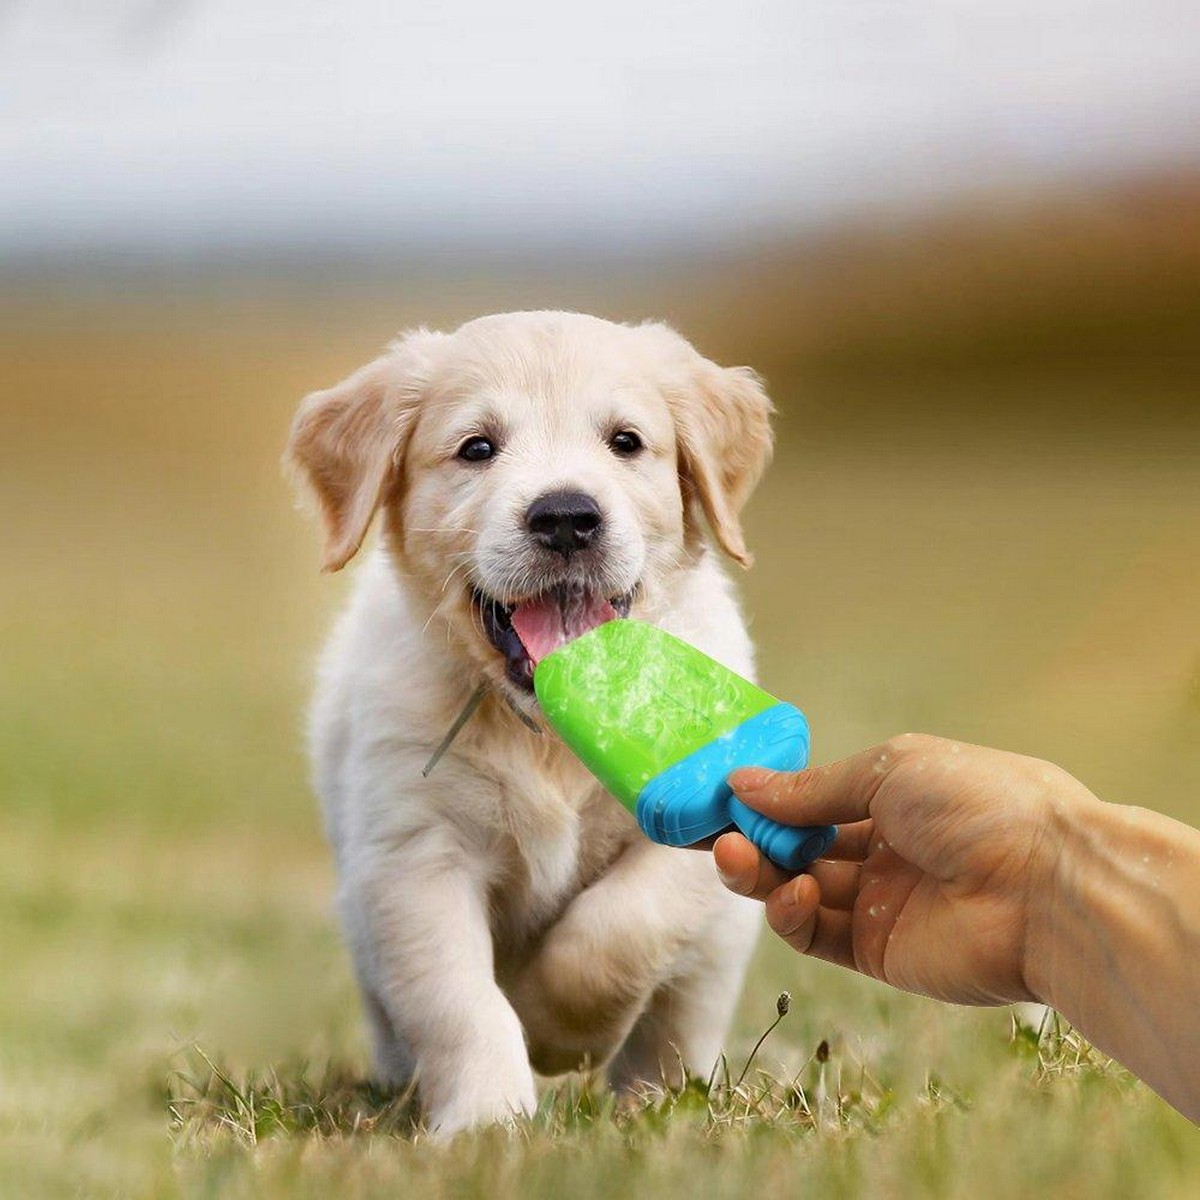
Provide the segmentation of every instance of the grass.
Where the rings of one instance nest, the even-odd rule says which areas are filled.
[[[2,1196],[551,1196],[792,1194],[918,1196],[1192,1197],[1200,1179],[1200,1139],[1190,1125],[1066,1028],[1022,1028],[1007,1012],[959,1010],[893,993],[762,940],[727,1048],[727,1071],[621,1109],[583,1077],[557,1082],[534,1119],[511,1134],[491,1129],[440,1147],[421,1135],[410,1100],[371,1089],[354,988],[331,910],[332,874],[307,786],[298,730],[313,656],[347,581],[318,577],[313,530],[295,512],[277,471],[280,442],[296,397],[363,358],[393,320],[345,312],[334,329],[275,310],[256,324],[76,317],[67,338],[51,313],[0,347],[16,409],[0,454],[5,574],[0,609],[0,1188]],[[1192,377],[1154,363],[1113,362],[1096,369],[1048,363],[983,373],[780,377],[781,452],[748,522],[760,565],[743,582],[768,685],[807,708],[826,759],[912,726],[1056,758],[1102,793],[1200,822],[1200,490],[1196,411],[1176,402]],[[792,1007],[741,1073],[786,987]],[[1122,418],[1090,419],[1091,396],[1121,397]]]
[[[487,1154],[448,1155],[426,1142],[410,1095],[387,1096],[343,1071],[303,1066],[233,1077],[197,1047],[192,1068],[172,1076],[166,1100],[176,1142],[190,1157],[234,1163],[227,1185],[239,1179],[251,1161],[278,1146],[308,1145],[316,1161],[355,1146],[364,1157],[384,1153],[387,1172],[408,1159],[395,1178],[407,1181],[414,1153],[440,1163],[439,1186],[492,1192],[499,1159],[528,1154],[531,1165],[560,1148],[598,1156],[606,1169],[572,1187],[586,1194],[611,1195],[609,1168],[644,1171],[655,1153],[677,1154],[682,1137],[692,1152],[728,1173],[731,1190],[739,1187],[738,1172],[754,1170],[753,1156],[765,1146],[769,1154],[792,1153],[799,1164],[818,1156],[825,1171],[830,1157],[863,1176],[861,1184],[883,1184],[860,1157],[873,1142],[911,1135],[914,1125],[937,1139],[954,1124],[970,1125],[980,1105],[930,1071],[910,1095],[901,1096],[880,1082],[857,1055],[834,1051],[824,1040],[788,1075],[752,1067],[760,1042],[736,1076],[723,1061],[709,1080],[692,1080],[682,1091],[650,1091],[636,1103],[619,1104],[590,1078],[575,1079],[547,1092],[535,1118],[520,1125],[502,1145],[486,1133],[468,1141],[492,1145]],[[1086,1108],[1088,1089],[1111,1088],[1114,1094],[1134,1092],[1134,1082],[1054,1017],[1040,1030],[1013,1019],[1006,1042],[990,1048],[992,1075],[1046,1105],[1056,1100]],[[672,1175],[659,1182],[667,1195],[686,1195],[696,1179],[683,1160],[675,1158]],[[528,1195],[523,1164],[498,1194]],[[949,1163],[929,1163],[929,1169],[947,1185],[954,1176]],[[316,1193],[330,1181],[321,1171],[304,1183]]]
[[[759,1038],[736,1075],[724,1055],[707,1079],[690,1079],[683,1088],[647,1087],[641,1095],[618,1100],[604,1087],[602,1076],[578,1075],[545,1092],[535,1118],[518,1124],[519,1132],[560,1136],[610,1122],[632,1137],[643,1131],[661,1135],[669,1123],[686,1122],[705,1140],[768,1128],[790,1139],[852,1131],[881,1132],[898,1104],[897,1094],[879,1082],[856,1055],[838,1056],[823,1039],[797,1068],[785,1075],[753,1067],[759,1050],[787,1013],[784,1008]],[[165,1102],[177,1142],[209,1150],[229,1142],[254,1149],[271,1137],[309,1137],[326,1140],[353,1137],[417,1140],[426,1136],[413,1089],[388,1094],[360,1076],[325,1065],[315,1071],[311,1064],[249,1072],[236,1080],[198,1045],[189,1052],[189,1068],[176,1070],[168,1081]],[[1071,1077],[1119,1078],[1125,1087],[1134,1084],[1130,1075],[1086,1041],[1056,1014],[1050,1013],[1036,1026],[1012,1016],[1008,1044],[1013,1057],[1028,1067],[1027,1080],[1034,1087]],[[972,1104],[931,1073],[909,1100],[926,1107],[969,1111]]]
[[[753,1068],[749,1059],[735,1080],[724,1062],[709,1081],[694,1080],[679,1092],[649,1092],[637,1103],[620,1105],[591,1079],[572,1080],[546,1093],[537,1115],[504,1138],[488,1132],[458,1143],[453,1153],[425,1140],[410,1097],[380,1095],[356,1077],[327,1068],[251,1073],[236,1080],[196,1049],[196,1069],[173,1077],[167,1101],[176,1140],[191,1161],[227,1163],[223,1192],[260,1180],[263,1160],[286,1173],[298,1157],[306,1164],[288,1184],[317,1196],[334,1182],[322,1165],[344,1162],[347,1154],[379,1165],[374,1187],[390,1179],[421,1195],[420,1177],[432,1168],[431,1190],[486,1195],[558,1194],[566,1172],[590,1161],[594,1174],[571,1182],[572,1193],[614,1195],[620,1179],[680,1197],[717,1183],[717,1194],[740,1194],[760,1179],[805,1179],[814,1172],[836,1190],[887,1189],[898,1164],[874,1155],[873,1146],[902,1143],[920,1159],[906,1166],[906,1189],[915,1189],[907,1168],[917,1166],[930,1190],[954,1195],[970,1179],[972,1194],[1006,1194],[980,1184],[969,1156],[957,1158],[948,1147],[961,1136],[977,1143],[977,1123],[995,1127],[994,1105],[957,1091],[931,1070],[910,1094],[900,1095],[875,1078],[859,1056],[832,1050],[824,1040],[788,1075]],[[1122,1096],[1137,1110],[1136,1083],[1055,1019],[1042,1031],[1013,1020],[1008,1036],[986,1051],[994,1087],[1009,1099],[1021,1093],[1043,1122],[1059,1107],[1081,1114],[1096,1106],[1098,1096]],[[1069,1153],[1065,1149],[1043,1155],[1021,1184],[1060,1185]],[[773,1166],[762,1178],[762,1157]]]

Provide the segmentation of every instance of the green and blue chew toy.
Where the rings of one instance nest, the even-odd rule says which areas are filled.
[[[534,668],[534,689],[546,718],[578,758],[632,814],[648,837],[665,846],[688,846],[736,826],[772,863],[797,873],[825,853],[835,837],[835,827],[797,828],[778,824],[747,807],[733,795],[725,779],[734,768],[752,765],[793,771],[806,766],[810,735],[804,715],[665,631],[630,618],[607,621],[547,654]]]

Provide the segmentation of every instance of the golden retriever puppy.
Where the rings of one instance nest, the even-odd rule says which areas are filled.
[[[722,888],[709,855],[653,845],[539,720],[530,653],[513,626],[536,631],[536,655],[614,615],[630,614],[661,625],[745,675],[753,674],[752,649],[730,584],[703,530],[736,562],[749,562],[737,518],[770,453],[769,401],[751,370],[716,366],[663,324],[620,325],[572,312],[529,312],[484,317],[449,333],[411,331],[342,383],[306,397],[294,422],[288,454],[316,496],[325,529],[325,567],[337,571],[355,555],[377,511],[383,528],[378,546],[360,567],[352,600],[324,651],[311,718],[311,754],[340,878],[339,906],[363,995],[379,1080],[400,1087],[415,1076],[428,1125],[443,1134],[533,1111],[537,1073],[605,1065],[614,1088],[680,1082],[680,1067],[707,1076],[720,1052],[760,923],[758,906]],[[486,698],[427,779],[421,768],[481,683]]]

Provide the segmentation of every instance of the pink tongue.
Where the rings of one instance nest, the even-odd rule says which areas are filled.
[[[552,594],[516,606],[511,615],[511,622],[526,652],[535,665],[554,650],[593,628],[616,617],[616,612],[608,600],[590,597],[571,598],[564,601]]]

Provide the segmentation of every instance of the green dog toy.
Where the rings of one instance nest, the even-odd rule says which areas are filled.
[[[835,836],[835,827],[801,828],[781,825],[748,808],[735,797],[724,780],[733,769],[749,765],[792,771],[806,766],[809,748],[808,724],[799,709],[778,700],[694,648],[658,628],[629,618],[608,621],[547,654],[534,669],[534,689],[546,718],[580,760],[633,815],[650,839],[669,846],[688,846],[735,826],[769,859],[787,871],[799,872],[827,851]]]

